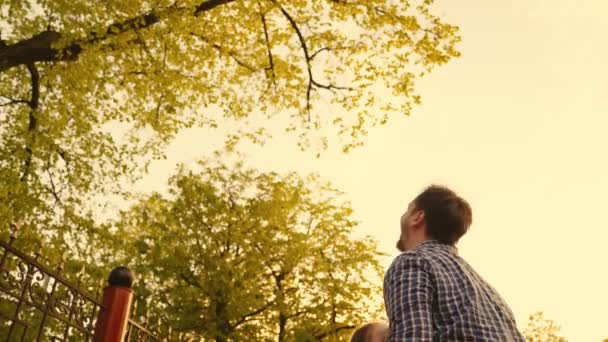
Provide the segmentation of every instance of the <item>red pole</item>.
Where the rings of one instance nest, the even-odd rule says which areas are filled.
[[[124,340],[128,325],[128,320],[130,316],[130,310],[133,298],[133,292],[131,288],[134,278],[133,274],[128,268],[120,266],[111,271],[108,281],[110,286],[104,288],[103,299],[103,308],[99,311],[94,338],[94,342],[122,342]]]

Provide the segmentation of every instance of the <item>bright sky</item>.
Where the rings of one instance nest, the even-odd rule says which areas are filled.
[[[316,159],[309,153],[298,153],[297,148],[284,138],[276,139],[263,147],[246,147],[249,165],[263,170],[317,172],[346,193],[362,223],[358,232],[376,237],[382,250],[394,256],[399,217],[409,201],[429,183],[441,183],[452,187],[471,202],[474,212],[474,225],[459,245],[460,252],[509,302],[523,330],[529,314],[539,310],[562,326],[562,334],[571,341],[600,341],[608,336],[608,266],[606,199],[608,195],[608,163],[606,159],[608,116],[606,85],[608,78],[608,47],[606,43],[608,2],[596,0],[483,0],[437,0],[436,9],[447,21],[461,27],[463,56],[434,72],[418,85],[424,100],[411,117],[393,118],[386,127],[373,130],[363,147],[347,155],[334,148]],[[189,162],[221,147],[221,136],[211,131],[190,130],[180,135],[168,149],[169,160],[153,163],[151,173],[137,186],[141,189],[157,190],[162,188],[178,162]]]

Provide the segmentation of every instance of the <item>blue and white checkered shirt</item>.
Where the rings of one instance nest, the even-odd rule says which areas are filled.
[[[467,262],[458,256],[456,248],[433,240],[423,242],[413,250],[402,253],[393,261],[384,278],[384,297],[390,325],[389,341],[408,341],[421,342],[430,341],[469,342],[484,341],[500,342],[504,341],[525,342],[524,338],[518,330],[512,311],[494,288],[482,279]]]

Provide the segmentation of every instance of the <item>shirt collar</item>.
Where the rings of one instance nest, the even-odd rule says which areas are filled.
[[[458,251],[456,246],[451,245],[443,243],[437,240],[431,239],[430,240],[426,240],[420,243],[416,248],[417,249],[439,248],[446,249],[453,252],[457,254]]]

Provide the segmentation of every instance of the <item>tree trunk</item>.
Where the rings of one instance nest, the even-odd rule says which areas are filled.
[[[286,328],[286,324],[288,319],[286,315],[282,312],[279,315],[279,327],[278,342],[283,342],[285,339]]]

